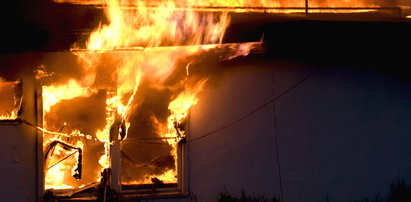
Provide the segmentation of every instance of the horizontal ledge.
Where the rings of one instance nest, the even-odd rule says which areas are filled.
[[[18,119],[8,120],[0,120],[0,125],[16,124],[21,124],[22,122],[20,118],[16,118]]]

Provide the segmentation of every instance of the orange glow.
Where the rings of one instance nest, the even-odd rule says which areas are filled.
[[[258,0],[175,0],[174,3],[178,9],[179,8],[189,5],[193,7],[256,7],[254,8],[263,7],[305,7],[305,0],[296,0],[280,1]],[[356,7],[373,6],[377,6],[374,1],[364,0],[346,0],[342,1],[328,0],[309,0],[308,3],[311,7]],[[118,5],[125,6],[137,6],[141,3],[145,4],[149,7],[158,7],[168,1],[166,0],[149,1],[145,0],[143,1],[123,1]],[[104,5],[105,1],[103,0],[54,0],[54,2],[61,3],[67,3],[87,5]]]
[[[161,88],[164,82],[174,70],[175,64],[180,58],[195,54],[204,49],[203,47],[194,45],[213,43],[221,43],[225,30],[229,23],[229,19],[227,13],[213,13],[202,15],[193,11],[175,12],[176,3],[171,1],[160,2],[158,9],[152,10],[144,1],[139,1],[134,9],[123,9],[118,0],[107,0],[105,10],[110,23],[104,26],[100,26],[90,37],[87,44],[87,49],[101,53],[109,50],[127,48],[134,48],[135,51],[131,51],[121,54],[112,54],[111,58],[117,61],[115,95],[107,106],[111,112],[106,118],[108,124],[104,130],[98,133],[98,137],[109,134],[110,126],[115,122],[117,115],[125,125],[125,134],[132,123],[128,121],[131,112],[138,107],[139,100],[136,96],[142,79]],[[160,180],[172,183],[177,183],[176,168],[164,172],[169,174],[158,175]],[[171,155],[176,158],[176,142],[168,142],[172,147]],[[159,134],[160,138],[170,135],[176,137],[175,132],[171,129],[164,134]],[[160,45],[190,45],[192,46],[159,48]],[[103,155],[100,160],[106,167],[108,156]],[[90,58],[81,56],[85,64],[89,64]],[[113,109],[117,109],[116,114],[112,113]],[[76,54],[82,55],[82,52]]]
[[[0,120],[14,120],[18,118],[17,113],[16,111],[12,111],[12,112],[6,115],[0,115]]]
[[[20,110],[22,103],[22,98],[21,94],[21,90],[19,87],[19,82],[10,82],[4,81],[0,76],[0,120],[16,120],[18,117],[18,111]]]
[[[78,153],[72,150],[67,151],[61,147],[56,147],[53,152],[53,156],[52,160],[58,159],[57,161],[62,159],[68,156],[71,156],[63,161],[65,163],[60,163],[48,161],[46,169],[45,182],[45,189],[65,189],[74,188],[74,185],[68,185],[67,179],[63,173],[67,172],[67,170],[71,170],[70,174],[73,174],[75,165],[77,164],[79,158]],[[83,148],[81,141],[76,141],[78,142],[74,145],[79,148]]]
[[[43,108],[45,112],[49,112],[51,107],[59,102],[63,100],[67,100],[78,97],[86,97],[90,96],[93,92],[94,91],[88,88],[84,87],[83,87],[75,80],[74,79],[70,79],[67,83],[63,85],[53,86],[43,86],[42,90],[43,100]]]
[[[125,185],[129,185],[144,184],[153,184],[152,178],[156,178],[163,182],[164,183],[176,183],[177,175],[175,171],[173,170],[169,170],[159,175],[148,175],[143,178],[144,179],[133,181],[127,181],[121,184]]]
[[[100,166],[91,168],[92,172],[88,179],[95,182],[99,180],[101,169],[110,167],[110,146],[114,144],[124,144],[120,140],[129,139],[128,130],[139,121],[135,118],[151,94],[160,93],[167,95],[159,105],[164,106],[165,117],[157,118],[152,114],[150,122],[155,130],[151,136],[160,139],[160,143],[165,145],[166,154],[160,154],[174,164],[154,171],[149,170],[142,176],[122,180],[122,184],[152,184],[151,178],[156,178],[165,183],[177,183],[177,143],[187,135],[184,127],[190,108],[199,102],[197,96],[202,90],[207,81],[207,76],[192,76],[190,71],[191,67],[209,52],[220,53],[219,59],[230,59],[235,57],[248,55],[252,49],[260,45],[260,43],[228,44],[221,44],[226,29],[231,21],[227,12],[200,13],[195,11],[196,1],[179,2],[169,1],[156,1],[156,9],[152,9],[153,5],[143,1],[137,1],[131,10],[122,5],[133,1],[107,0],[103,2],[109,24],[100,26],[91,34],[87,44],[87,50],[80,50],[75,45],[72,50],[82,71],[81,78],[69,78],[65,81],[43,86],[43,104],[44,122],[42,130],[44,135],[44,149],[55,140],[87,150],[89,144],[97,144],[103,149],[93,156]],[[69,101],[101,95],[102,88],[104,92],[104,126],[100,126],[91,134],[84,134],[84,131],[69,124],[59,125],[65,114],[60,115],[56,112],[60,104]],[[48,166],[56,164],[46,170],[46,188],[77,188],[85,184],[82,180],[77,181],[69,174],[78,161],[79,157],[74,150],[56,146],[46,162]],[[40,67],[37,73],[38,79],[55,76],[46,72],[44,67]],[[176,9],[183,6],[190,9],[180,10]],[[142,134],[132,134],[134,139]],[[103,73],[107,73],[106,77],[98,77]],[[117,134],[122,137],[110,137]],[[66,157],[64,161],[55,163]],[[91,159],[83,159],[85,163]],[[129,161],[134,161],[130,156]],[[125,152],[124,147],[121,152]]]
[[[169,12],[171,7],[173,10],[217,12],[225,12],[242,13],[246,12],[265,13],[278,13],[287,14],[304,13],[306,12],[305,7],[309,8],[308,13],[348,13],[371,12],[378,11],[370,8],[377,7],[382,7],[386,6],[393,7],[397,6],[396,4],[388,5],[383,2],[378,2],[367,0],[346,0],[342,1],[330,0],[308,0],[307,5],[305,0],[272,1],[266,0],[178,0],[171,2],[167,0],[148,1],[148,0],[133,1],[129,0],[119,2],[113,1],[95,0],[54,0],[55,2],[64,3],[68,3],[85,5],[106,6],[112,8],[112,3],[116,4],[115,8],[121,8],[135,10],[141,10],[142,5],[146,11],[151,10],[156,10],[160,12],[164,12],[164,8]],[[100,33],[108,37],[116,37],[118,33],[112,32]],[[161,25],[157,36],[161,37],[165,37],[163,28]],[[111,10],[109,14],[116,14],[118,10]],[[127,15],[115,15],[119,17],[127,17]],[[328,9],[331,8],[338,8],[348,8],[346,9]],[[361,8],[359,9],[349,9],[351,8]],[[327,9],[320,9],[322,8],[329,8]],[[163,16],[166,17],[167,13]],[[160,42],[158,39],[156,42]]]
[[[87,50],[111,50],[115,48],[144,47],[157,47],[161,45],[189,45],[213,43],[221,42],[225,29],[228,25],[229,21],[228,17],[226,13],[220,14],[213,13],[202,15],[193,11],[179,12],[175,11],[176,3],[172,1],[167,1],[159,2],[157,10],[149,9],[144,1],[138,1],[133,9],[123,9],[117,0],[106,0],[106,14],[110,21],[108,25],[100,27],[99,29],[92,33],[87,44]],[[191,7],[190,3],[185,6]],[[123,3],[129,1],[122,1]]]
[[[67,132],[57,132],[52,130],[55,129],[49,125],[53,125],[44,117],[48,116],[53,106],[63,101],[81,97],[88,97],[96,93],[97,91],[88,87],[84,87],[81,83],[73,79],[69,79],[65,84],[42,86],[43,108],[43,127],[36,127],[43,132],[43,148],[45,149],[54,141],[59,141],[82,149],[84,144],[83,142],[87,140],[94,139],[89,135],[82,134],[78,129],[72,129]],[[71,149],[64,149],[64,147],[58,145],[51,149],[52,153],[47,157],[45,167],[45,189],[61,189],[74,188],[80,186],[71,175],[73,174],[73,170],[77,163],[79,154],[75,151]],[[66,123],[62,126],[65,127]]]
[[[170,103],[168,107],[168,110],[169,108],[171,114],[168,119],[167,130],[168,128],[168,135],[166,136],[176,136],[176,130],[179,130],[178,133],[182,133],[179,135],[183,136],[185,135],[185,131],[180,131],[176,126],[177,125],[183,124],[183,123],[186,119],[190,108],[194,105],[198,103],[198,99],[196,96],[203,88],[207,80],[208,79],[202,79],[192,86],[189,86],[172,101]]]

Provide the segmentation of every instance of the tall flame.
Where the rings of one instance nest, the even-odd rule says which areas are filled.
[[[87,50],[102,52],[115,49],[133,49],[137,51],[124,54],[113,55],[117,60],[117,83],[115,96],[117,113],[126,124],[126,131],[130,124],[128,118],[131,111],[137,107],[135,103],[136,96],[141,80],[161,86],[174,70],[175,65],[179,58],[186,57],[202,50],[202,46],[194,46],[181,48],[175,47],[153,49],[160,46],[193,45],[216,43],[221,43],[225,30],[229,23],[229,19],[227,13],[212,13],[202,14],[191,11],[176,11],[176,2],[170,1],[163,1],[158,4],[158,9],[150,9],[146,2],[142,1],[136,1],[134,9],[125,9],[121,7],[125,3],[132,3],[132,1],[124,1],[120,4],[119,0],[108,0],[103,2],[107,6],[105,11],[110,23],[104,26],[100,26],[96,31],[92,33],[87,43]],[[171,175],[162,175],[160,180],[171,182],[177,182],[175,167]],[[170,107],[172,117],[176,116],[174,110],[186,110],[178,113],[188,113],[189,108],[183,108]],[[163,134],[159,134],[160,137],[169,136],[176,136],[176,130],[171,128]],[[168,142],[172,147],[171,155],[176,157],[175,143]],[[108,159],[107,154],[101,158],[101,164],[108,165],[106,160],[102,159]],[[116,115],[112,114],[107,123],[112,125]],[[185,6],[189,8],[193,2],[186,2]],[[190,96],[194,99],[195,95],[199,90],[197,90]],[[106,126],[106,137],[109,126]],[[144,50],[137,47],[145,47]],[[179,100],[172,102],[177,103]],[[178,104],[171,104],[174,106]]]
[[[43,86],[43,106],[45,118],[43,130],[45,138],[44,147],[56,140],[86,149],[90,146],[89,140],[97,142],[104,147],[102,152],[98,153],[98,162],[101,168],[108,168],[110,164],[110,145],[119,143],[116,139],[126,139],[129,128],[136,123],[136,114],[143,113],[146,106],[145,99],[150,99],[151,94],[161,93],[167,96],[161,100],[158,107],[165,106],[166,118],[151,111],[147,117],[154,128],[154,136],[166,145],[167,156],[150,161],[151,165],[137,163],[132,157],[127,158],[136,167],[147,169],[143,176],[124,178],[122,184],[151,183],[154,177],[165,183],[177,183],[177,142],[186,136],[184,125],[190,108],[198,102],[197,94],[201,92],[207,80],[206,76],[191,76],[189,67],[197,58],[213,49],[229,50],[219,57],[229,59],[247,54],[255,46],[251,44],[221,46],[225,31],[230,22],[229,15],[225,12],[196,12],[197,1],[192,0],[182,1],[156,1],[156,9],[152,9],[153,5],[145,1],[117,0],[104,0],[103,3],[109,23],[105,25],[100,25],[91,35],[86,45],[88,50],[79,50],[78,45],[73,47],[73,52],[82,68],[82,78],[68,79],[64,84]],[[97,129],[94,134],[82,134],[82,131],[65,126],[59,131],[48,122],[53,121],[53,107],[66,100],[85,98],[97,95],[100,89],[105,89],[105,109],[104,126]],[[75,188],[81,185],[73,179],[61,176],[71,170],[75,161],[74,158],[57,164],[46,172],[46,188]],[[58,161],[58,159],[71,154],[71,149],[54,148],[54,154],[49,161]],[[97,182],[101,169],[95,169],[92,179]],[[110,76],[102,77],[103,72],[110,72]],[[126,4],[134,4],[132,8],[123,6]],[[188,8],[184,10],[177,9],[182,7]],[[120,135],[113,139],[112,135]],[[133,134],[134,139],[139,135]],[[164,164],[163,169],[158,167]],[[126,152],[123,147],[121,152]]]
[[[220,14],[211,13],[207,14],[201,14],[191,11],[180,12],[176,10],[176,3],[172,1],[159,1],[157,9],[150,9],[145,1],[122,1],[122,3],[134,3],[137,5],[131,9],[126,9],[122,8],[118,0],[105,0],[106,10],[106,14],[110,22],[108,25],[101,27],[91,34],[90,38],[87,44],[87,50],[111,50],[115,48],[127,48],[140,46],[147,47],[157,47],[161,45],[190,45],[221,42],[225,29],[228,25],[229,21],[226,13]],[[192,2],[186,2],[185,7],[190,8]]]

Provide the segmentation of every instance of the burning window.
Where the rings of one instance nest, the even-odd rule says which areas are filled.
[[[246,55],[252,50],[260,46],[259,42],[236,44],[222,44],[222,39],[229,22],[228,13],[205,13],[192,10],[176,10],[172,2],[162,2],[162,9],[152,9],[142,3],[135,9],[123,9],[116,0],[106,1],[106,13],[111,23],[100,27],[91,34],[84,50],[75,46],[69,53],[76,62],[70,62],[71,66],[58,68],[51,67],[52,71],[48,72],[46,66],[42,66],[37,77],[42,84],[43,116],[43,126],[38,128],[43,131],[44,175],[45,188],[53,193],[67,196],[85,189],[104,190],[109,186],[120,194],[124,191],[156,194],[165,191],[182,192],[181,182],[183,178],[182,155],[187,134],[187,120],[189,109],[198,102],[197,95],[201,92],[209,77],[210,69],[220,61]],[[197,64],[207,61],[202,69],[196,69]]]
[[[15,120],[19,118],[19,113],[21,109],[22,103],[22,83],[19,81],[5,81],[0,78],[0,120]]]
[[[85,187],[92,188],[110,180],[112,189],[117,186],[119,192],[126,190],[140,191],[144,190],[149,192],[162,190],[181,191],[180,183],[183,177],[182,154],[187,134],[187,120],[189,109],[198,102],[197,95],[207,83],[207,70],[189,70],[196,67],[195,63],[211,60],[207,65],[216,65],[216,61],[248,54],[250,50],[260,46],[260,42],[239,44],[163,47],[140,50],[96,52],[92,51],[74,51],[70,54],[81,59],[78,63],[82,70],[93,59],[93,73],[86,71],[77,72],[82,79],[64,78],[63,73],[66,69],[43,75],[49,75],[44,81],[42,89],[43,111],[43,148],[45,163],[45,188],[62,194],[66,190],[80,190]]]

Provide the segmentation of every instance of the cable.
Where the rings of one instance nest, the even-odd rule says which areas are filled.
[[[280,194],[280,201],[283,202],[284,200],[284,196],[282,179],[281,168],[280,160],[279,147],[279,139],[277,131],[276,109],[276,103],[275,99],[272,103],[273,111],[273,134],[275,141],[275,145],[276,157],[278,173],[279,178]],[[272,93],[274,97],[275,95],[275,76],[273,68],[272,70]]]
[[[24,119],[20,119],[19,121],[35,129],[51,135],[61,136],[68,137],[83,137],[89,140],[92,140],[95,142],[103,142],[98,139],[99,138],[94,137],[90,139],[88,139],[86,136],[88,135],[80,134],[74,135],[72,134],[57,132],[50,131],[43,128],[35,125]]]
[[[286,90],[277,96],[273,97],[273,98],[261,105],[255,109],[249,112],[243,116],[229,123],[211,131],[205,134],[186,142],[191,143],[197,141],[206,137],[214,134],[237,123],[245,119],[258,111],[263,108],[280,98],[298,86],[304,82],[309,78],[320,70],[321,69],[316,69],[301,80],[296,83]]]
[[[255,109],[249,112],[243,116],[229,123],[211,131],[205,134],[193,139],[189,141],[187,141],[187,143],[191,143],[199,140],[216,133],[237,123],[245,119],[258,111],[263,108],[280,98],[298,86],[304,82],[314,74],[318,72],[321,69],[316,69],[301,80],[282,93],[277,96],[274,97],[268,101],[264,103]],[[62,135],[68,136],[68,134],[49,131],[46,130],[40,127],[38,127],[23,119],[21,119],[22,122],[30,126],[49,134]],[[158,138],[161,139],[169,139],[167,138]],[[93,140],[96,141],[98,140]]]

